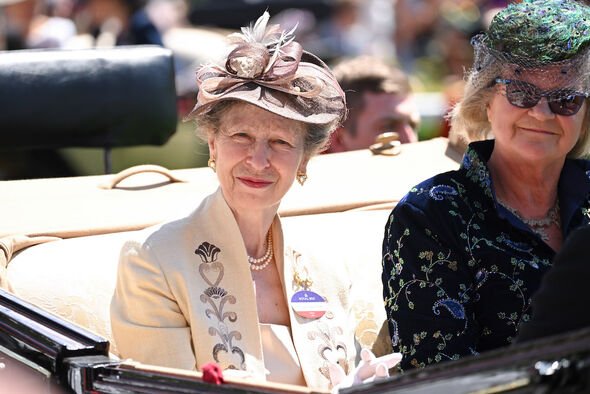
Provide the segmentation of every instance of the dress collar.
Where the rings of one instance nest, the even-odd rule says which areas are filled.
[[[579,159],[566,159],[560,175],[558,186],[558,192],[563,230],[567,229],[573,216],[589,197],[590,193],[590,161]],[[477,185],[488,199],[488,203],[493,204],[500,217],[508,219],[514,226],[524,229],[529,229],[524,224],[517,220],[497,201],[491,177],[487,163],[491,156],[494,146],[494,140],[484,140],[470,143],[463,158],[461,169],[466,172],[467,177]]]
[[[468,178],[480,187],[484,195],[488,197],[495,202],[495,195],[492,184],[491,177],[487,164],[494,147],[494,140],[488,140],[484,141],[479,141],[470,143],[464,155],[461,166],[461,170],[465,171]]]

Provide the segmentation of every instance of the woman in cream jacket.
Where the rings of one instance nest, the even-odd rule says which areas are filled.
[[[372,356],[365,354],[359,368],[354,367],[356,353],[349,301],[350,279],[345,271],[331,263],[308,260],[295,248],[287,246],[277,211],[281,200],[296,178],[300,184],[305,183],[307,163],[310,157],[324,149],[330,134],[346,115],[344,94],[327,66],[314,55],[304,52],[289,32],[281,31],[279,25],[267,26],[268,16],[266,12],[253,26],[229,37],[235,45],[223,66],[205,65],[197,73],[198,101],[190,116],[196,120],[198,130],[208,143],[210,151],[209,165],[219,177],[220,188],[187,217],[143,231],[138,239],[129,241],[122,250],[116,289],[111,306],[112,332],[121,355],[146,363],[198,370],[204,363],[215,362],[225,370],[241,370],[256,379],[309,386],[318,389],[326,389],[345,380],[361,381],[375,375],[377,363],[367,363]],[[377,375],[386,375],[392,361],[390,356],[377,370]]]

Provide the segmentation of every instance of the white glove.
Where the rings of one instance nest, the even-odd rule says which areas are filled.
[[[380,378],[385,378],[389,376],[389,369],[392,368],[400,362],[402,358],[401,353],[391,353],[377,358],[369,349],[362,349],[360,354],[361,360],[355,369],[347,375],[341,366],[333,362],[329,362],[329,368],[330,378],[332,385],[332,393],[338,393],[339,389],[363,383],[367,383]]]

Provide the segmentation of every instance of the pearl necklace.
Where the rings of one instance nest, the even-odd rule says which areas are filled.
[[[250,269],[253,271],[259,271],[265,269],[273,258],[272,232],[270,228],[267,234],[267,248],[265,254],[259,258],[255,258],[248,255],[248,261],[250,265]]]
[[[559,228],[561,228],[560,219],[560,214],[559,199],[557,198],[554,204],[547,212],[545,216],[539,219],[528,219],[521,216],[519,212],[500,199],[497,201],[519,219],[526,224],[545,241],[548,241],[549,237],[547,230],[551,225],[555,224]]]

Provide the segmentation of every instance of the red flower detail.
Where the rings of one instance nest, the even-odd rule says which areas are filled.
[[[213,384],[223,384],[224,380],[222,370],[218,364],[212,362],[203,365],[201,369],[203,376],[202,375],[203,381]]]

